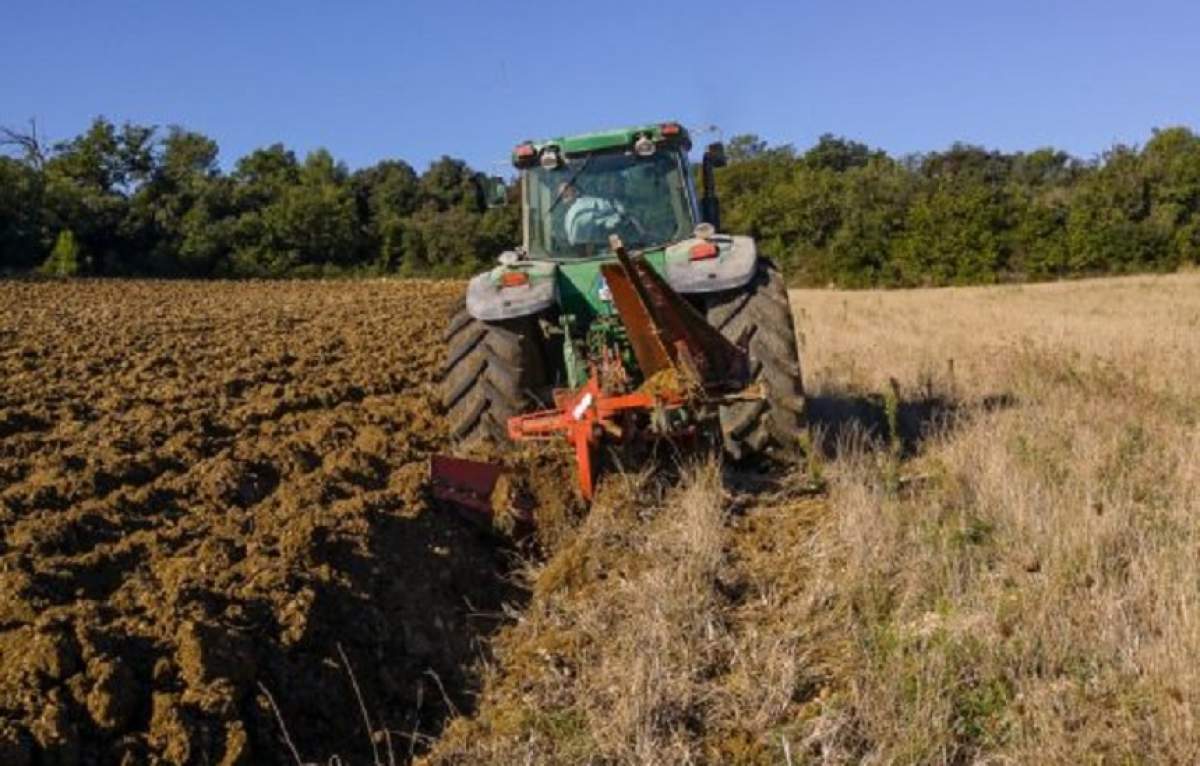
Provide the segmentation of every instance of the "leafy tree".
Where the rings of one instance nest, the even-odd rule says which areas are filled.
[[[465,211],[481,212],[484,208],[483,192],[476,174],[463,161],[443,155],[439,160],[435,161],[422,176],[419,183],[421,204],[442,211],[459,208]]]
[[[899,164],[885,157],[872,156],[866,165],[845,176],[840,200],[839,227],[829,240],[828,254],[829,268],[824,280],[848,286],[862,287],[893,282],[897,278],[889,255],[892,244],[904,231],[906,214],[913,191],[914,181]]]
[[[767,142],[754,134],[740,134],[732,137],[726,144],[726,153],[728,161],[731,165],[760,158],[767,150],[768,146]]]
[[[789,144],[772,147],[767,142],[755,134],[740,134],[732,137],[726,144],[726,154],[729,164],[734,165],[743,162],[762,159],[773,160],[789,160],[795,158],[795,148]]]
[[[139,164],[142,131],[120,131],[105,118],[97,118],[86,132],[77,138],[56,145],[52,157],[47,160],[44,171],[47,229],[53,232],[70,228],[83,250],[94,256],[92,267],[100,273],[120,273],[125,270],[121,258],[122,227],[128,211],[127,189],[136,182],[139,171],[126,163],[130,159]],[[122,145],[127,133],[136,146]]]
[[[342,266],[352,265],[356,255],[357,219],[354,199],[347,182],[348,174],[345,166],[335,161],[328,151],[322,149],[309,154],[300,170],[298,185],[286,189],[278,204],[271,212],[276,235],[298,254],[300,263],[312,265],[326,263]]]
[[[1141,154],[1133,147],[1117,146],[1104,157],[1103,164],[1093,173],[1082,180],[1073,198],[1067,222],[1068,267],[1072,273],[1128,272],[1164,268],[1170,265],[1169,231],[1152,217],[1153,196],[1150,182],[1144,171]]]
[[[407,275],[426,273],[444,276],[467,274],[483,265],[485,255],[478,252],[476,232],[478,216],[461,208],[454,208],[444,211],[437,211],[431,208],[424,208],[412,216],[405,232],[404,247],[408,255],[401,272]]]
[[[476,244],[478,257],[485,260],[495,257],[505,250],[510,250],[521,242],[521,226],[519,200],[509,200],[505,206],[490,208],[480,217],[476,237]]]
[[[125,227],[127,253],[124,260],[138,272],[167,276],[175,274],[202,276],[214,273],[229,251],[223,220],[232,212],[229,183],[219,175],[217,144],[205,136],[172,126],[164,137],[151,151],[150,168],[144,180],[130,198]]]
[[[408,219],[418,207],[421,191],[418,176],[411,166],[401,161],[384,161],[353,174],[351,181],[359,221],[365,233],[364,260],[374,263],[380,271],[390,272],[398,270],[405,260],[404,239]]]
[[[311,272],[322,265],[345,266],[352,264],[358,252],[358,223],[354,198],[349,187],[347,171],[325,149],[312,152],[300,166],[292,154],[278,145],[253,154],[241,162],[235,172],[234,201],[241,212],[232,232],[235,244],[231,259],[234,274],[277,276],[302,267]]]
[[[1025,198],[1012,237],[1012,254],[1009,266],[1014,277],[1044,279],[1066,276],[1070,273],[1069,244],[1067,236],[1067,224],[1070,212],[1068,195],[1054,191]]]
[[[1081,164],[1065,152],[1049,148],[1042,148],[1029,153],[1016,153],[1011,161],[1010,181],[1021,188],[1038,189],[1049,187],[1060,187],[1072,183],[1078,176]]]
[[[903,285],[936,285],[995,281],[1006,265],[1005,231],[1007,227],[1007,201],[998,189],[972,180],[949,180],[935,183],[916,197],[909,209],[904,232],[895,242],[893,253],[895,273]]]
[[[948,151],[928,153],[922,157],[918,172],[928,180],[954,179],[964,179],[981,183],[1002,183],[1011,173],[1013,157],[994,151],[990,151],[977,146],[956,142]]]
[[[815,169],[824,169],[843,172],[856,167],[864,167],[872,157],[885,157],[882,152],[873,152],[867,145],[839,137],[827,133],[820,136],[817,144],[802,154],[800,160],[805,166]]]
[[[1155,131],[1142,153],[1144,172],[1150,185],[1151,203],[1150,216],[1153,228],[1169,241],[1166,259],[1169,266],[1184,262],[1196,263],[1200,258],[1200,151],[1200,138],[1188,128],[1177,127]]]
[[[42,261],[45,256],[42,230],[44,214],[43,187],[41,176],[36,170],[23,162],[6,157],[0,157],[0,273],[22,271],[32,268]]]

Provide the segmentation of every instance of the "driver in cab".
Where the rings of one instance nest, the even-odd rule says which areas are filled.
[[[609,234],[620,230],[623,224],[631,224],[636,229],[640,229],[617,198],[621,196],[618,179],[607,181],[607,197],[582,194],[573,182],[565,182],[560,188],[559,193],[566,206],[564,226],[570,245],[582,245],[606,242]]]

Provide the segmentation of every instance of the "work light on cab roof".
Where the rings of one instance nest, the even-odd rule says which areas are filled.
[[[714,172],[726,162],[720,142],[707,146],[696,174],[690,166],[691,137],[681,123],[669,121],[519,143],[511,158],[520,175],[522,241],[499,256],[497,266],[469,281],[464,307],[450,319],[443,400],[453,438],[464,444],[547,439],[566,442],[575,453],[580,494],[590,500],[599,464],[614,451],[645,454],[654,443],[668,440],[678,445],[720,444],[735,461],[755,456],[794,457],[805,442],[802,386],[791,311],[781,277],[770,262],[758,256],[753,238],[722,233]],[[496,498],[498,468],[462,460],[436,461],[431,469],[435,497],[490,512],[507,501]],[[624,464],[638,464],[638,455],[625,454]]]
[[[512,152],[512,164],[519,169],[533,167],[539,164],[555,166],[565,158],[583,155],[592,152],[619,149],[632,149],[641,156],[652,155],[659,144],[668,143],[681,147],[685,152],[691,148],[690,138],[683,126],[676,122],[666,122],[550,139],[542,141],[527,140],[517,145]]]

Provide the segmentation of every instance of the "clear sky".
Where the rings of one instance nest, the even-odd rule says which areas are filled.
[[[957,139],[1008,150],[1054,145],[1087,159],[1118,141],[1141,143],[1155,126],[1185,124],[1200,129],[1200,2],[1055,2],[1051,0],[837,2],[552,2],[375,2],[368,0],[121,1],[0,0],[0,125],[23,125],[32,116],[53,140],[76,135],[96,115],[148,124],[181,124],[217,139],[225,165],[254,148],[280,141],[301,153],[323,145],[352,168],[399,156],[421,169],[443,152],[464,158],[479,169],[498,172],[517,140],[675,117],[693,128],[715,123],[727,136],[752,131],[774,143],[810,144],[822,132],[834,132],[899,154],[942,148]]]

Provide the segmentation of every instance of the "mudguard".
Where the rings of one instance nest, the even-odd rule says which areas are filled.
[[[518,265],[508,266],[500,265],[471,279],[467,291],[467,308],[472,317],[481,321],[495,321],[533,315],[555,304],[555,263],[540,261],[520,261]],[[504,273],[515,271],[524,272],[528,278],[525,284],[513,286],[503,286],[500,279]]]
[[[705,241],[698,239],[688,239],[670,246],[666,251],[665,276],[672,289],[679,293],[687,294],[720,292],[740,288],[749,282],[754,275],[758,256],[754,239],[748,236],[732,235],[715,235],[707,240],[718,246],[719,252],[716,257],[693,261],[690,256],[692,247]]]
[[[753,237],[732,235],[715,235],[705,240],[690,237],[650,256],[651,262],[662,263],[661,272],[672,289],[681,294],[699,294],[720,292],[741,288],[753,278],[758,257]],[[497,321],[536,314],[557,304],[559,297],[556,291],[558,265],[551,261],[513,259],[471,279],[467,292],[467,307],[470,314],[479,321]],[[717,246],[719,253],[714,257],[692,261],[691,249],[707,241]],[[528,278],[526,284],[503,286],[502,277],[511,272],[523,272]]]

